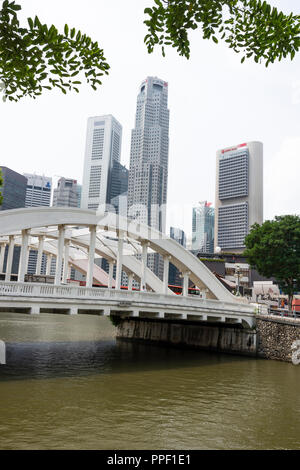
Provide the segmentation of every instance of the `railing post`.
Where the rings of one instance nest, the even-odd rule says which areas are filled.
[[[47,254],[47,258],[46,271],[46,275],[50,276],[51,272],[51,266],[52,256],[51,254]]]
[[[109,271],[108,284],[108,288],[111,289],[112,287],[113,274],[114,264],[115,264],[114,261],[109,261]]]
[[[26,229],[22,231],[22,242],[21,249],[19,266],[18,277],[18,282],[22,283],[23,282],[24,282],[25,273],[27,272],[28,259],[29,239],[29,231],[30,230]]]
[[[148,243],[144,243],[146,242],[142,243],[142,255],[141,262],[142,264],[141,271],[140,290],[142,291],[146,291],[146,277],[147,259],[147,255]]]
[[[68,270],[69,252],[69,240],[65,240],[64,247],[64,256],[63,273],[63,283],[65,283],[67,282]]]
[[[169,257],[170,256],[166,255],[163,260],[164,260],[163,278],[163,294],[168,294],[168,289],[169,271]]]
[[[14,251],[14,247],[15,241],[14,236],[9,236],[9,244],[7,260],[6,264],[6,268],[5,281],[10,281],[12,265],[13,255]]]
[[[133,285],[133,280],[134,276],[133,273],[130,273],[128,276],[128,291],[132,291]]]
[[[183,295],[184,297],[188,296],[188,292],[189,278],[190,272],[186,271],[183,274]]]
[[[57,252],[56,265],[55,280],[55,284],[57,285],[61,284],[62,261],[63,257],[64,242],[65,234],[65,226],[63,225],[59,225],[58,228],[58,235]]]
[[[97,226],[93,225],[89,227],[90,234],[90,238],[88,254],[88,266],[87,273],[86,286],[88,287],[92,287],[93,281],[94,260],[95,256],[96,236],[96,232]]]
[[[119,231],[118,237],[118,247],[117,256],[116,275],[116,284],[115,288],[120,290],[121,286],[122,269],[123,249],[124,240],[123,237],[123,232],[121,231]]]
[[[3,273],[4,263],[4,259],[5,253],[6,243],[1,243],[0,248],[1,249],[0,256],[0,273]]]
[[[40,275],[41,273],[42,259],[44,243],[44,236],[39,236],[38,251],[36,269],[36,275]]]

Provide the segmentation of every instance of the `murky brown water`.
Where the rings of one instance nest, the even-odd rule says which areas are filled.
[[[7,365],[0,365],[0,449],[300,449],[300,366],[284,363],[227,355],[121,342],[115,342],[113,326],[107,318],[92,316],[71,316],[46,314],[35,316],[0,312],[0,339],[7,341]]]

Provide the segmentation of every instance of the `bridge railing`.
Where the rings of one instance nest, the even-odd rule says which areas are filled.
[[[71,285],[49,285],[34,283],[21,283],[0,281],[0,300],[2,296],[35,298],[33,297],[63,299],[83,299],[96,300],[107,299],[119,302],[128,302],[132,301],[149,303],[166,304],[173,306],[192,307],[203,307],[203,308],[226,311],[239,314],[244,313],[253,315],[255,308],[252,304],[241,304],[209,299],[203,299],[190,295],[186,297],[178,295],[177,296],[143,291],[131,291],[103,288],[90,288]]]

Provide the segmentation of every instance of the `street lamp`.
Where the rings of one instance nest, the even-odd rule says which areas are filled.
[[[234,277],[238,278],[237,279],[237,291],[236,295],[239,296],[240,296],[240,278],[244,277],[243,276],[243,273],[241,271],[240,266],[238,263],[235,267],[235,272]]]

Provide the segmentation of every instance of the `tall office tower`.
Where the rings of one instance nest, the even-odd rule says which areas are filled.
[[[140,86],[137,101],[135,127],[132,131],[128,189],[128,215],[139,220],[160,231],[165,233],[165,206],[167,199],[168,161],[169,137],[168,83],[155,77],[147,77]]]
[[[169,266],[169,284],[175,286],[182,286],[182,279],[181,274],[177,267],[170,263]],[[183,246],[186,247],[186,236],[184,231],[178,228],[172,227],[170,227],[170,238],[174,239],[176,241]]]
[[[198,206],[193,208],[192,233],[192,250],[197,250],[201,252],[208,253],[213,253],[214,247],[214,209],[211,204],[206,201],[201,201]]]
[[[27,179],[26,197],[25,202],[25,207],[41,207],[45,206],[49,207],[51,200],[51,195],[52,179],[49,177],[41,176],[34,174],[29,174],[25,173],[24,175]],[[38,253],[37,250],[30,250],[29,254],[28,263],[28,273],[35,274],[36,270],[37,256]],[[41,269],[41,274],[45,274],[46,270],[46,255],[43,253]]]
[[[78,207],[78,201],[77,180],[68,179],[61,177],[58,182],[57,188],[54,189],[53,198],[53,206],[68,207]]]
[[[24,175],[27,179],[26,197],[25,202],[25,207],[50,206],[51,196],[52,178],[41,176],[34,174],[30,174],[24,173]]]
[[[128,216],[152,227],[162,232],[166,230],[166,212],[168,169],[169,130],[168,89],[168,83],[156,77],[148,77],[140,84],[136,110],[135,127],[132,131],[128,191]],[[158,275],[162,277],[162,261],[158,255],[150,254],[148,258],[148,267]]]
[[[216,193],[215,216],[215,248],[220,247],[223,252],[242,252],[245,246],[244,243],[245,236],[249,233],[251,226],[255,223],[263,223],[263,144],[259,142],[250,142],[217,151],[216,166]]]
[[[1,188],[1,192],[3,199],[2,205],[0,205],[0,210],[4,210],[20,208],[25,208],[25,203],[26,193],[27,181],[26,177],[6,167],[2,166],[0,168],[2,172],[3,184]]]
[[[90,209],[97,210],[99,206],[103,209],[110,209],[111,200],[115,197],[121,194],[122,188],[115,188],[114,182],[115,172],[118,172],[118,163],[120,166],[120,161],[122,134],[122,127],[118,121],[111,115],[89,117],[87,125],[87,130],[86,145],[84,163],[82,191],[81,207],[85,209]]]

